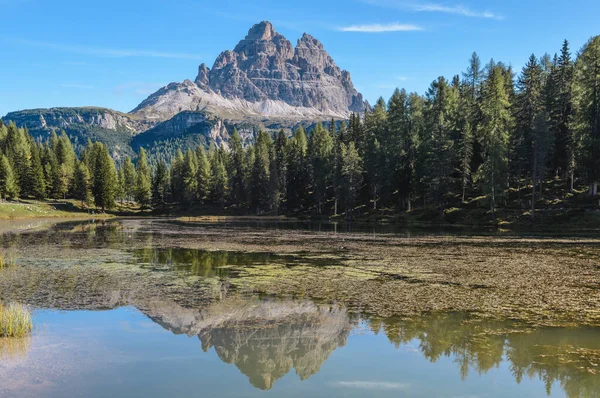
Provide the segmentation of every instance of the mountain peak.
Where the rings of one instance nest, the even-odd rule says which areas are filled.
[[[273,26],[269,21],[263,21],[254,25],[249,31],[245,39],[246,40],[264,40],[268,41],[273,39],[277,34]]]
[[[313,114],[340,118],[347,117],[350,112],[364,112],[365,104],[361,94],[356,91],[348,73],[340,69],[324,48],[323,44],[308,33],[303,34],[295,48],[289,40],[275,30],[271,22],[263,21],[251,27],[245,37],[235,47],[233,51],[227,50],[219,55],[210,70],[205,64],[200,65],[195,82],[196,90],[184,85],[179,85],[164,93],[159,93],[136,109],[136,113],[151,104],[152,109],[159,107],[167,110],[166,114],[171,114],[176,110],[190,110],[203,109],[214,105],[219,108],[236,109],[243,106],[265,116],[277,114],[283,116],[293,113],[304,115]],[[174,100],[179,105],[173,106]]]

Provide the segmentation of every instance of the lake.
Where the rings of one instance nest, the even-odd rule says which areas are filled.
[[[18,340],[0,339],[0,397],[126,396],[313,397],[506,397],[600,397],[600,331],[598,327],[598,241],[592,237],[564,239],[534,236],[470,237],[460,233],[351,226],[338,229],[328,225],[254,225],[250,223],[188,223],[180,221],[147,219],[65,223],[4,229],[1,242],[4,252],[15,258],[16,267],[0,271],[0,300],[27,303],[34,310],[34,331],[30,337]],[[557,288],[566,284],[570,293]]]

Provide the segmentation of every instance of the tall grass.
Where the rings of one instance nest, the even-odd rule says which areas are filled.
[[[18,338],[27,336],[32,331],[32,315],[28,308],[20,304],[13,303],[6,306],[0,303],[0,337],[16,337]]]
[[[2,251],[0,251],[0,270],[7,268],[9,268],[15,265],[15,261],[13,256]]]

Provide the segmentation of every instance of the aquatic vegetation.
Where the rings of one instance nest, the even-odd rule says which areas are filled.
[[[27,336],[31,332],[33,325],[31,312],[28,308],[20,304],[13,303],[6,305],[0,303],[0,338],[5,337],[12,337],[19,338]]]
[[[7,268],[13,267],[15,265],[15,261],[14,256],[10,253],[6,253],[2,251],[0,251],[0,270]]]

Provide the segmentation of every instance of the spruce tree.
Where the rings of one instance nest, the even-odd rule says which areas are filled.
[[[13,170],[8,158],[3,154],[0,159],[0,195],[4,200],[17,198],[19,194],[19,187],[16,180]]]
[[[323,205],[327,199],[327,189],[330,185],[333,174],[333,142],[331,134],[319,123],[312,132],[308,144],[308,155],[311,166],[311,174],[312,178],[313,194],[317,208],[317,213],[322,215],[322,209]]]
[[[598,184],[600,180],[600,64],[600,36],[596,36],[588,41],[581,51],[575,66],[574,88],[575,116],[575,122],[578,145],[578,157],[581,172],[585,181],[590,186],[589,193],[595,197],[598,193]]]
[[[183,202],[189,204],[195,201],[197,197],[197,174],[198,162],[196,154],[192,149],[188,149],[184,157],[181,173],[183,181],[184,192],[183,193]]]
[[[513,123],[510,108],[509,95],[506,88],[505,75],[501,66],[494,66],[489,69],[488,76],[483,88],[481,109],[482,113],[482,122],[479,128],[479,135],[483,151],[484,162],[479,173],[483,182],[485,192],[490,200],[490,207],[494,218],[499,199],[503,196],[506,183],[506,176],[508,164],[508,141],[511,128]]]
[[[237,130],[235,127],[231,137],[230,146],[230,153],[228,167],[228,172],[230,185],[231,201],[238,205],[244,202],[244,188],[245,190],[244,179],[243,162],[244,152],[240,136]]]
[[[30,178],[30,183],[28,184],[30,189],[30,194],[35,198],[39,200],[45,199],[46,195],[46,182],[44,174],[44,170],[41,159],[40,151],[42,150],[37,144],[33,143],[31,146],[31,155]]]
[[[102,209],[102,211],[113,208],[115,205],[116,179],[116,170],[113,160],[110,156],[108,149],[104,144],[98,143],[94,143],[95,162],[93,184],[93,195],[96,206]]]
[[[199,146],[196,151],[198,162],[198,167],[196,173],[196,185],[197,191],[196,195],[200,203],[204,204],[207,199],[208,199],[211,192],[212,181],[211,180],[211,166],[208,159],[206,152],[203,146]],[[244,194],[241,191],[240,194]]]
[[[166,204],[168,187],[168,177],[166,165],[161,160],[157,164],[156,168],[152,182],[152,207],[155,209],[162,208],[163,210]]]
[[[137,180],[137,174],[131,158],[127,156],[124,161],[122,166],[123,174],[124,186],[125,196],[126,200],[130,201],[134,199],[135,195]]]
[[[151,201],[151,179],[150,170],[148,165],[146,151],[141,147],[138,156],[137,167],[136,174],[137,174],[135,194],[135,198],[138,204],[143,208],[149,208]]]
[[[341,159],[341,178],[343,190],[343,195],[346,214],[346,217],[352,217],[352,211],[356,205],[357,201],[363,181],[363,169],[362,160],[353,142],[350,142],[347,147],[343,142],[340,147]]]
[[[425,119],[426,127],[426,133],[423,144],[424,154],[424,179],[427,191],[427,195],[438,208],[443,215],[444,206],[452,186],[452,177],[455,167],[455,151],[452,136],[456,129],[456,123],[458,104],[458,93],[449,86],[445,78],[441,77],[432,83],[427,94]]]
[[[259,131],[254,148],[254,163],[252,171],[252,205],[258,215],[263,211],[270,210],[272,206],[272,198],[270,173],[271,169],[270,154],[270,147],[272,143],[270,136],[262,131]]]
[[[73,197],[78,200],[82,201],[82,206],[91,203],[91,184],[89,171],[84,162],[77,161],[75,165],[75,169],[73,179]]]
[[[213,203],[220,206],[222,208],[224,208],[226,204],[228,196],[228,177],[224,159],[221,152],[213,149],[211,152],[211,156],[209,156],[211,164],[211,195]]]

